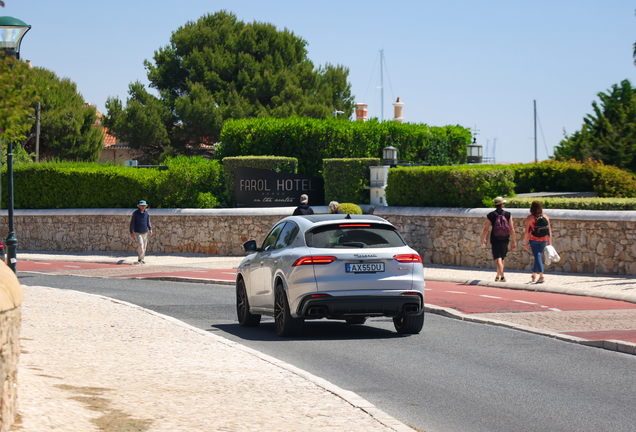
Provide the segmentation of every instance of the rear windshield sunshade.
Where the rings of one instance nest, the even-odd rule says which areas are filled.
[[[394,227],[382,224],[367,223],[361,224],[348,222],[344,222],[339,224],[333,224],[317,227],[307,232],[305,235],[307,246],[315,248],[378,248],[401,247],[406,245],[403,239]]]

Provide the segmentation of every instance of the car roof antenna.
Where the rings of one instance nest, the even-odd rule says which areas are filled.
[[[347,216],[345,216],[345,219],[352,219],[350,214],[347,214]]]

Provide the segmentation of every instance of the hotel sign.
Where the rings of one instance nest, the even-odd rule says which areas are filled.
[[[300,205],[300,196],[304,194],[308,195],[310,206],[319,206],[324,205],[324,180],[319,177],[312,177],[303,175],[251,168],[237,167],[235,175],[235,188],[237,207],[272,207],[295,206]]]

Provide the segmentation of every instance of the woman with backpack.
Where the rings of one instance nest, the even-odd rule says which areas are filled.
[[[517,250],[516,232],[515,231],[511,213],[504,210],[504,204],[507,202],[501,196],[494,199],[496,210],[488,214],[486,223],[482,235],[482,247],[486,247],[486,239],[489,228],[492,226],[490,238],[492,254],[497,272],[495,282],[506,282],[504,274],[505,260],[508,250],[508,244],[512,238],[512,249]]]
[[[533,201],[530,210],[530,215],[526,218],[524,238],[525,238],[525,250],[527,251],[531,248],[534,259],[533,274],[532,272],[531,282],[544,283],[544,272],[542,255],[546,245],[552,245],[552,236],[550,220],[543,212],[542,206],[539,201]],[[539,279],[536,280],[537,273],[539,273]]]

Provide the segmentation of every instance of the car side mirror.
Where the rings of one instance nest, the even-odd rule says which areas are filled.
[[[243,243],[243,247],[246,252],[257,252],[258,250],[256,240],[250,240]]]

